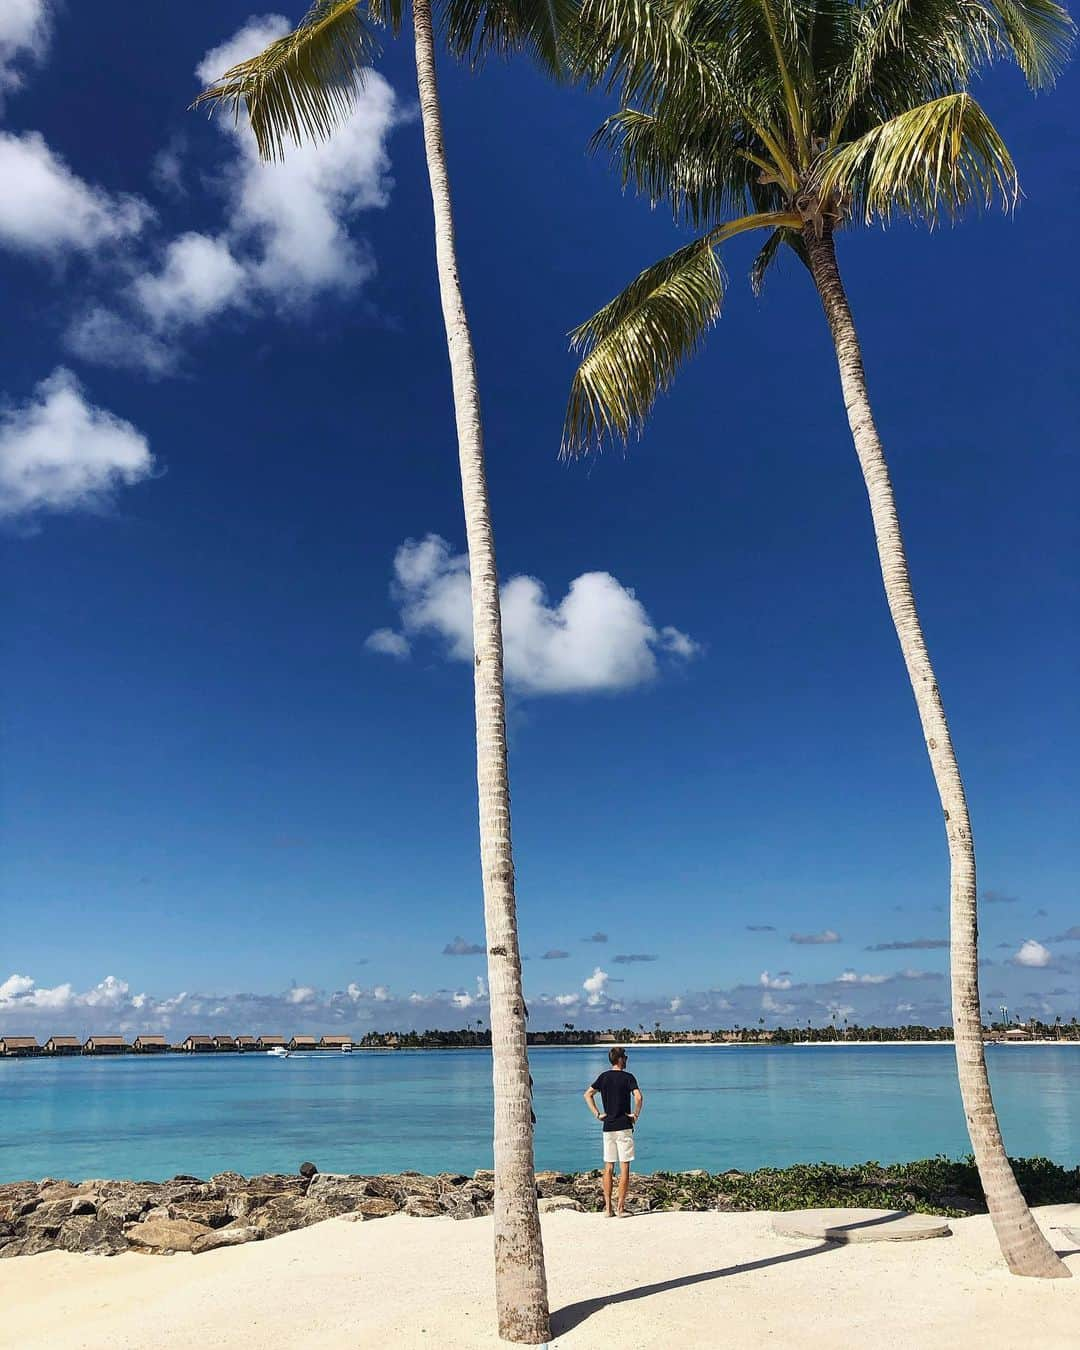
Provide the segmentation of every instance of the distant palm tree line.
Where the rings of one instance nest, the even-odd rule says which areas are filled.
[[[832,1019],[821,1025],[764,1026],[735,1024],[728,1028],[667,1029],[655,1026],[648,1031],[628,1027],[600,1029],[570,1027],[528,1033],[529,1046],[587,1046],[597,1044],[761,1043],[776,1044],[819,1043],[848,1040],[877,1042],[952,1041],[955,1033],[951,1025],[906,1024],[902,1026],[867,1024]],[[490,1029],[469,1026],[459,1029],[438,1029],[367,1032],[354,1043],[364,1048],[409,1049],[491,1047]],[[1033,1018],[1021,1024],[1010,1022],[1011,1029],[1021,1026],[1035,1040],[1080,1041],[1080,1020],[1075,1015],[1068,1021],[1059,1016],[1051,1022]],[[982,1028],[985,1035],[1003,1034],[1008,1028],[1000,1021],[987,1021]]]

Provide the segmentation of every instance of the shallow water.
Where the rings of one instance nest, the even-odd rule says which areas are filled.
[[[279,1060],[258,1054],[0,1061],[0,1181],[44,1176],[164,1178],[180,1171],[205,1176],[220,1170],[292,1172],[306,1158],[328,1171],[470,1171],[491,1165],[490,1057],[485,1050],[337,1053]],[[638,1168],[750,1168],[807,1161],[895,1161],[968,1151],[951,1045],[737,1047],[733,1048],[631,1047],[629,1063],[647,1097],[637,1137]],[[991,1047],[988,1052],[994,1090],[1008,1149],[1012,1155],[1042,1154],[1070,1166],[1080,1163],[1080,1045]],[[581,1100],[583,1089],[607,1063],[603,1049],[549,1048],[530,1052],[535,1088],[537,1166],[571,1170],[596,1166],[600,1151],[599,1132]]]

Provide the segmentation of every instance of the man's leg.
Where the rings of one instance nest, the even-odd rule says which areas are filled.
[[[630,1176],[630,1162],[623,1162],[620,1166],[620,1174],[617,1198],[617,1212],[621,1215],[624,1211]]]
[[[605,1205],[605,1213],[610,1216],[612,1212],[612,1198],[613,1164],[610,1162],[605,1162],[603,1170],[602,1186]]]

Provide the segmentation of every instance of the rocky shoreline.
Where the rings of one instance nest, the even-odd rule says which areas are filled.
[[[110,1180],[67,1181],[48,1178],[0,1185],[0,1259],[58,1250],[108,1256],[131,1250],[154,1254],[195,1253],[276,1237],[335,1217],[364,1221],[401,1213],[417,1218],[473,1218],[492,1213],[493,1175],[489,1170],[472,1173],[353,1175],[320,1172],[313,1163],[303,1163],[296,1175],[222,1173],[205,1180],[181,1174],[165,1182]],[[972,1164],[938,1159],[886,1167],[873,1163],[847,1168],[827,1164],[713,1174],[702,1171],[633,1175],[628,1200],[629,1211],[794,1209],[822,1205],[873,1205],[958,1216],[984,1210],[981,1188]],[[599,1172],[571,1173],[544,1171],[535,1174],[541,1210],[597,1211],[602,1207]],[[1080,1168],[1069,1172],[1041,1159],[1017,1161],[1022,1186],[1033,1202],[1080,1199]]]

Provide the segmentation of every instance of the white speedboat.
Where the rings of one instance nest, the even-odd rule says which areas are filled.
[[[343,1054],[351,1054],[354,1048],[352,1042],[345,1042],[340,1048],[340,1052]]]
[[[281,1046],[272,1046],[266,1053],[270,1056],[278,1058],[287,1058],[291,1056],[291,1052],[288,1048]]]

